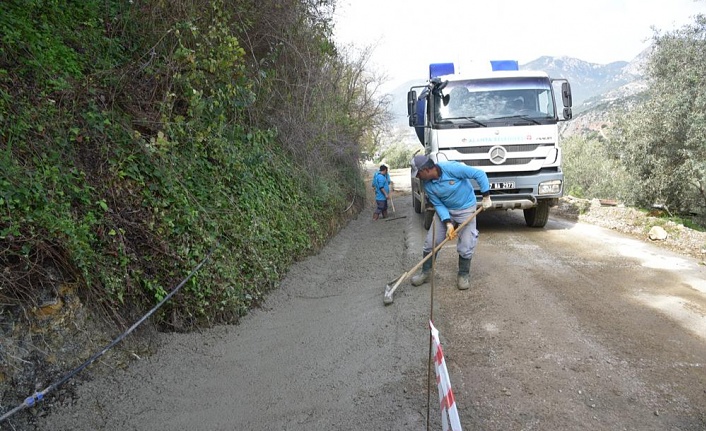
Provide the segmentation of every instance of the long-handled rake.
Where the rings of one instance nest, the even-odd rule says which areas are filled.
[[[426,256],[413,267],[409,270],[387,284],[385,288],[383,301],[385,305],[393,304],[394,300],[393,295],[395,291],[404,280],[420,268],[426,260],[430,259],[435,254],[450,240],[446,238],[433,249],[433,251]],[[457,231],[461,230],[484,209],[480,206],[470,217],[457,227]]]

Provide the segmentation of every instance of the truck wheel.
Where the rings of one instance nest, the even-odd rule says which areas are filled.
[[[527,227],[536,227],[540,228],[545,226],[548,220],[549,210],[549,202],[544,200],[540,200],[535,208],[527,209],[523,210],[526,223]]]
[[[412,196],[414,209],[415,213],[419,214],[420,212],[421,214],[422,207],[421,203],[413,194]]]
[[[435,211],[431,210],[425,210],[424,213],[424,221],[423,225],[425,230],[428,230],[431,226],[433,222]]]
[[[416,196],[418,189],[416,186],[415,180],[413,177],[411,180],[412,195],[413,205],[415,213],[420,214],[422,211],[422,203]]]

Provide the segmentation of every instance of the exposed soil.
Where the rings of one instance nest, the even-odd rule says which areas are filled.
[[[623,236],[633,216],[615,207],[606,223],[625,220],[609,230],[583,223],[594,210],[580,212],[570,205],[556,209],[546,229],[525,228],[521,212],[480,214],[477,223],[482,236],[472,265],[473,287],[468,292],[455,289],[456,254],[453,244],[440,251],[433,283],[416,288],[404,282],[391,306],[382,305],[384,286],[419,262],[424,233],[419,215],[413,212],[405,170],[393,171],[395,212],[387,219],[372,221],[372,203],[318,254],[294,266],[278,289],[269,294],[261,309],[254,310],[237,325],[220,327],[193,334],[155,334],[154,355],[122,348],[135,359],[123,367],[92,367],[60,388],[43,403],[2,425],[2,429],[51,430],[404,430],[441,429],[437,395],[429,365],[428,321],[431,317],[439,330],[461,421],[465,429],[500,430],[706,430],[706,270],[693,255],[696,246],[678,255],[645,238],[644,228]]]
[[[560,200],[560,205],[551,210],[553,215],[575,221],[579,221],[599,226],[632,236],[636,238],[699,260],[702,264],[706,264],[706,232],[692,229],[665,219],[615,202],[603,203],[597,199],[590,200],[584,199],[579,199],[568,196]],[[650,230],[657,225],[664,228],[668,235],[665,240],[650,240],[649,235]]]

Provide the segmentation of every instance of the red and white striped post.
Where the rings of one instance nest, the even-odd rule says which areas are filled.
[[[442,427],[443,431],[449,431],[449,424],[452,431],[462,431],[457,408],[451,386],[442,348],[440,343],[438,331],[430,320],[429,323],[431,331],[432,341],[432,357],[434,361],[434,365],[439,395],[439,399],[442,416]]]

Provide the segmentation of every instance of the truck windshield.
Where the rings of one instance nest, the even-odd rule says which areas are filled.
[[[536,124],[538,120],[546,120],[555,118],[555,107],[552,95],[551,83],[548,79],[539,77],[523,78],[510,78],[509,77],[478,80],[449,81],[443,91],[444,101],[437,94],[435,102],[434,118],[436,122],[462,122],[466,119],[472,118],[476,121],[487,122],[511,118],[525,119]]]

